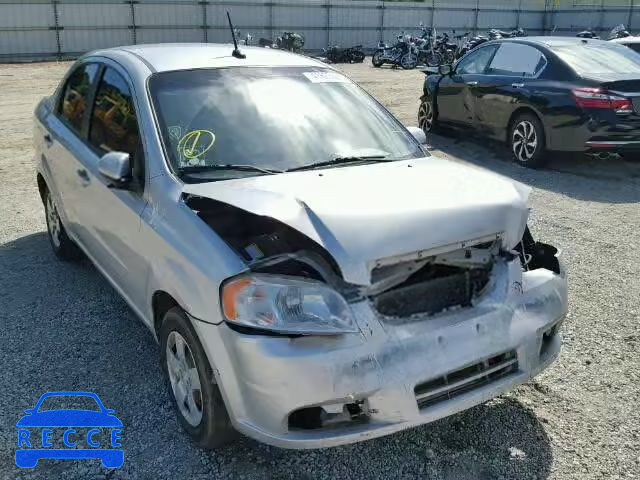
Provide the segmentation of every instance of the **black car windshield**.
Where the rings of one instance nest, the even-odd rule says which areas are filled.
[[[629,48],[613,43],[596,43],[578,44],[550,46],[551,50],[570,66],[577,74],[619,73],[640,74],[640,56]]]
[[[399,122],[358,86],[339,73],[320,67],[291,67],[257,68],[238,67],[232,68],[166,72],[154,75],[150,80],[149,86],[166,150],[173,167],[186,182],[270,173],[343,158],[357,157],[362,159],[395,160],[425,157],[425,152]]]

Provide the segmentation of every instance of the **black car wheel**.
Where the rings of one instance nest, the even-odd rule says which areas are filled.
[[[231,442],[237,435],[231,424],[222,396],[203,348],[185,313],[177,306],[165,313],[159,334],[161,349],[161,364],[168,381],[170,393],[177,411],[180,422],[183,428],[199,446],[207,448],[216,448]]]
[[[435,126],[435,111],[434,107],[433,100],[429,98],[424,98],[421,102],[418,112],[418,126],[427,134],[433,131]]]
[[[542,166],[545,161],[545,136],[543,126],[536,116],[526,113],[518,116],[513,122],[510,130],[509,139],[512,153],[516,162],[525,166],[534,168]]]
[[[43,197],[48,237],[52,248],[56,256],[61,259],[67,261],[73,261],[82,258],[82,252],[76,244],[68,236],[60,218],[54,199],[50,191],[46,189]]]

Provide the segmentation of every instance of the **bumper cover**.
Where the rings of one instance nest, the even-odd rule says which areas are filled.
[[[525,382],[552,363],[560,351],[561,340],[556,327],[543,346],[543,334],[562,321],[567,311],[566,277],[541,269],[521,274],[518,261],[503,265],[495,275],[496,283],[475,307],[424,318],[413,317],[405,322],[390,322],[380,317],[366,300],[352,306],[362,333],[333,337],[311,337],[289,338],[243,335],[227,327],[194,322],[209,357],[217,367],[214,371],[234,426],[242,433],[266,443],[287,448],[319,448],[355,442],[388,434],[443,418],[486,401]],[[515,351],[518,367],[510,374],[427,407],[419,408],[414,389],[417,385],[492,356]],[[365,401],[368,414],[366,422],[306,430],[288,428],[288,417],[293,411],[309,407],[354,402]]]

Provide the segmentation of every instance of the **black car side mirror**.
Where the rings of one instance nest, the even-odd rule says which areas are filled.
[[[438,69],[438,73],[443,76],[451,75],[453,73],[453,69],[451,65],[447,64],[442,64],[444,65],[439,65]]]

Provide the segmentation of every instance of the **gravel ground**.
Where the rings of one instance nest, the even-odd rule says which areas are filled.
[[[158,347],[147,330],[90,263],[64,264],[55,259],[49,247],[32,164],[31,125],[32,110],[40,97],[51,92],[69,63],[0,66],[0,268],[0,478],[176,478],[293,479],[330,478],[541,479],[640,478],[640,372],[638,322],[640,311],[640,213],[640,162],[634,159],[599,162],[583,159],[557,158],[549,170],[532,171],[511,164],[503,145],[457,136],[431,136],[434,153],[493,170],[534,187],[532,231],[540,239],[563,248],[570,268],[570,312],[564,328],[564,351],[550,370],[508,395],[436,423],[360,444],[315,451],[285,451],[246,439],[215,453],[194,448],[178,425],[161,376]],[[15,423],[45,390],[93,390],[123,421],[124,466],[116,470],[103,469],[97,461],[43,461],[33,470],[21,471],[14,466]],[[344,70],[388,107],[407,125],[414,124],[423,75],[419,72],[372,68],[369,64],[346,66]]]

